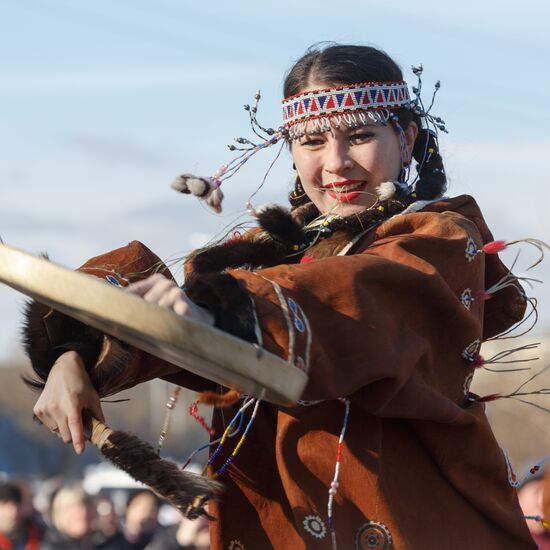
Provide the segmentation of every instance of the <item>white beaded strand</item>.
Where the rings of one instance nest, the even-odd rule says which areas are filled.
[[[331,537],[332,546],[333,550],[337,550],[336,533],[334,526],[332,514],[333,514],[333,502],[339,486],[338,480],[340,471],[341,453],[343,445],[343,442],[347,427],[350,409],[350,400],[347,398],[342,398],[339,400],[345,404],[345,412],[344,419],[338,443],[337,455],[334,476],[330,485],[328,503],[327,507],[328,525]]]

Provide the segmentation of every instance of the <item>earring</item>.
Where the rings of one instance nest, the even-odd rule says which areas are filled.
[[[299,177],[298,175],[296,178],[294,190],[290,193],[290,196],[291,200],[297,200],[303,198],[305,195],[305,190],[304,190]]]
[[[294,162],[293,162],[292,166],[293,170],[296,170],[296,166]]]

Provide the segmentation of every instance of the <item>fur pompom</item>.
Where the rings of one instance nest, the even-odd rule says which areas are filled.
[[[222,212],[222,208],[221,205],[224,197],[223,193],[220,188],[215,188],[211,193],[205,200],[206,204],[212,208],[218,214]]]
[[[259,266],[274,265],[283,259],[286,251],[286,247],[281,247],[271,241],[251,241],[244,239],[240,239],[208,248],[191,258],[194,272],[203,273],[215,272],[242,267],[246,265],[258,267]]]
[[[301,242],[304,237],[303,230],[291,215],[290,211],[280,206],[273,204],[268,204],[257,210],[257,217],[261,227],[274,238],[287,244],[296,244]]]
[[[386,201],[390,199],[394,196],[396,192],[396,188],[395,184],[391,181],[384,181],[377,187],[376,191],[381,202],[382,201]]]
[[[193,272],[187,278],[184,286],[184,290],[190,299],[196,304],[206,308],[214,315],[216,327],[237,337],[252,343],[257,343],[255,318],[253,301],[242,283],[227,273],[200,273]]]
[[[190,174],[184,174],[177,177],[171,184],[171,188],[181,193],[188,194],[192,194],[200,198],[203,198],[209,194],[211,190],[211,185],[207,178],[198,177]]]
[[[288,212],[288,209],[285,208],[275,203],[267,203],[262,205],[261,205],[256,209],[255,210],[256,215],[260,215],[265,213],[272,209],[279,209],[285,211],[283,212]]]
[[[184,174],[174,179],[171,184],[171,188],[183,194],[191,194],[205,201],[207,205],[211,207],[217,214],[222,211],[221,205],[223,198],[223,194],[219,188],[219,181],[212,178],[199,177],[191,174]]]
[[[318,208],[312,202],[308,202],[295,208],[291,211],[291,215],[295,222],[301,227],[308,225],[311,222],[320,215]]]

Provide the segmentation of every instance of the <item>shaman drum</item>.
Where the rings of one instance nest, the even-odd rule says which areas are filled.
[[[305,373],[282,359],[256,346],[202,323],[182,317],[99,279],[64,267],[45,259],[0,243],[0,281],[21,292],[65,314],[173,364],[230,388],[281,405],[290,405],[299,400],[308,378]]]

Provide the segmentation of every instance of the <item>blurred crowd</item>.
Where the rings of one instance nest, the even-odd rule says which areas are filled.
[[[142,489],[125,490],[123,510],[119,512],[112,496],[108,491],[92,496],[86,493],[81,484],[55,485],[54,489],[44,489],[47,484],[41,484],[42,499],[37,498],[30,483],[21,479],[6,479],[0,482],[0,550],[206,550],[210,548],[208,522],[204,519],[190,521],[183,517],[174,509],[165,504],[162,515],[161,503],[151,491]],[[550,524],[545,520],[550,519],[550,475],[540,471],[518,489],[519,501],[528,520],[528,526],[540,550],[550,550]],[[39,499],[43,503],[37,507]]]
[[[58,486],[48,496],[45,505],[37,508],[33,488],[27,481],[19,479],[6,479],[0,482],[0,550],[180,550],[205,550],[210,549],[208,523],[203,519],[191,521],[183,517],[173,508],[163,515],[171,520],[162,525],[159,519],[162,504],[152,492],[142,489],[125,492],[126,500],[122,513],[118,513],[113,499],[109,493],[92,496],[86,493],[80,484],[74,484]]]

